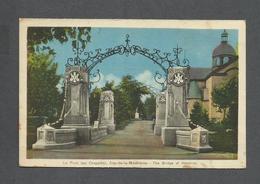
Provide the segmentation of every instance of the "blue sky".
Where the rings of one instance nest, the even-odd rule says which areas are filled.
[[[100,48],[104,50],[108,48],[123,44],[125,44],[125,35],[129,33],[130,44],[138,45],[150,49],[158,49],[164,52],[171,52],[177,45],[185,50],[186,57],[190,60],[190,65],[193,67],[211,67],[211,55],[213,50],[220,42],[220,38],[223,31],[222,29],[187,29],[143,28],[92,28],[91,33],[91,41],[87,46],[86,51],[95,51],[95,49]],[[95,69],[100,69],[102,76],[101,81],[95,85],[97,86],[102,87],[106,81],[114,80],[117,84],[123,75],[130,74],[134,76],[138,80],[146,84],[159,88],[160,86],[155,83],[153,79],[153,75],[156,71],[160,71],[160,68],[148,59],[138,55],[126,57],[125,55],[115,55],[108,58],[102,63],[97,65]],[[57,62],[59,67],[57,72],[60,74],[64,74],[64,70],[67,58],[73,57],[73,54],[70,41],[64,44],[61,44],[56,41],[52,41],[49,45],[56,50],[55,62]],[[234,47],[236,47],[238,40],[238,30],[226,30],[229,34],[229,43]]]

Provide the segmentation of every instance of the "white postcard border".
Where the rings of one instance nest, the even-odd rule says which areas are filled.
[[[109,19],[34,19],[20,18],[19,39],[19,165],[23,167],[109,167],[132,168],[246,168],[246,24],[244,20],[159,20]],[[27,112],[27,101],[26,97],[27,93],[27,30],[29,26],[39,26],[48,27],[53,26],[57,27],[72,26],[99,27],[113,27],[136,28],[156,28],[209,29],[238,29],[238,39],[239,45],[238,49],[239,53],[239,100],[238,145],[238,149],[237,160],[201,160],[197,159],[189,160],[164,160],[124,159],[45,159],[27,159],[26,156],[27,151],[26,148]]]

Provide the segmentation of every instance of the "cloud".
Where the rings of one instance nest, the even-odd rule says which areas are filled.
[[[119,84],[121,80],[120,77],[118,77],[111,73],[106,75],[105,75],[102,73],[100,73],[100,77],[101,77],[99,82],[93,84],[92,89],[96,87],[100,88],[105,86],[106,81],[107,82],[111,82],[114,81],[116,86],[117,85]]]
[[[144,71],[136,76],[136,80],[138,80],[140,82],[145,83],[143,84],[149,87],[154,91],[159,91],[161,89],[161,85],[156,82],[154,78],[154,74],[150,73],[152,72],[148,70],[144,70]]]
[[[135,79],[139,81],[140,82],[141,82],[153,91],[153,92],[158,93],[161,89],[161,85],[156,82],[154,78],[154,74],[150,71],[148,70],[144,70],[144,71],[136,76]],[[141,99],[143,103],[146,99],[152,95],[142,95]]]
[[[161,89],[161,85],[156,82],[154,78],[154,74],[150,71],[148,70],[144,70],[143,72],[136,75],[135,78],[138,81],[142,83],[156,93],[158,93]],[[100,73],[101,78],[99,82],[93,84],[92,89],[96,87],[100,88],[103,87],[104,87],[105,83],[108,82],[114,81],[116,86],[117,85],[120,83],[121,79],[121,77],[119,77],[113,74],[114,73],[110,73],[106,75],[105,75],[102,73]],[[145,101],[146,98],[150,96],[151,95],[143,95],[142,97],[142,101]]]
[[[105,76],[104,75],[104,80],[107,81],[114,81],[116,86],[117,85],[120,83],[121,79],[113,74],[111,73],[109,74]]]

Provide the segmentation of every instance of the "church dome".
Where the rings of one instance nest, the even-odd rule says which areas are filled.
[[[216,66],[221,66],[225,64],[229,63],[233,61],[237,58],[235,50],[229,43],[228,45],[228,34],[225,29],[224,31],[221,35],[221,43],[213,50],[212,57],[213,58],[212,63],[213,68],[218,67]]]
[[[224,31],[221,35],[221,43],[213,50],[212,57],[222,56],[227,55],[235,56],[236,55],[235,50],[229,43],[228,45],[228,34],[225,29]]]
[[[234,56],[236,55],[235,50],[232,46],[227,43],[223,43],[223,42],[219,45],[213,50],[212,57],[214,57],[226,55],[230,55]]]

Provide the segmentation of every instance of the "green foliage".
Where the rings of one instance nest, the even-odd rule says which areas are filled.
[[[127,75],[123,77],[121,82],[119,86],[119,88],[127,97],[127,102],[129,114],[129,117],[132,118],[134,117],[134,114],[136,110],[137,107],[139,111],[139,112],[144,110],[143,109],[141,98],[142,95],[150,94],[150,90],[140,82],[137,82],[139,81],[133,79],[133,76],[129,75]]]
[[[219,88],[214,88],[213,92],[212,93],[212,97],[214,105],[219,108],[220,111],[224,113],[223,121],[226,117],[226,113],[227,109],[234,105],[233,104],[237,103],[238,99],[238,79],[237,74],[236,76],[232,78],[226,82],[222,83]]]
[[[144,103],[144,109],[145,115],[147,119],[153,119],[155,117],[156,109],[156,99],[154,95],[149,96],[151,97],[146,98],[145,102]]]
[[[60,43],[64,43],[68,41],[70,38],[72,41],[72,47],[75,48],[77,47],[76,40],[78,40],[81,45],[81,49],[82,47],[84,49],[91,38],[90,34],[91,28],[89,27],[78,27],[77,29],[72,27],[29,27],[28,30],[27,35],[27,39],[28,43],[27,44],[27,48],[29,53],[34,53],[35,51],[39,51],[40,48],[39,45],[43,45],[41,49],[44,50],[48,50],[50,55],[51,54],[55,54],[55,51],[48,46],[46,45],[51,41],[56,40],[60,42]]]
[[[118,129],[122,129],[130,122],[129,120],[133,118],[136,109],[138,106],[139,112],[143,112],[143,104],[141,100],[142,95],[149,94],[150,92],[148,88],[146,87],[141,83],[133,79],[133,77],[129,75],[122,77],[122,80],[119,85],[115,86],[114,81],[110,82],[107,82],[104,87],[100,88],[96,88],[91,92],[90,99],[90,113],[91,117],[90,118],[92,122],[98,118],[98,114],[99,100],[101,91],[110,90],[112,90],[114,94],[114,112],[116,128]]]
[[[28,69],[27,76],[28,76],[27,80],[28,84],[27,89],[28,89],[27,94],[27,109],[28,115],[35,116],[47,116],[49,121],[56,119],[60,111],[62,106],[62,100],[63,96],[59,92],[57,86],[61,78],[60,76],[56,74],[57,64],[53,63],[53,59],[50,55],[44,54],[30,54],[28,58]]]
[[[228,131],[223,128],[218,131],[212,134],[210,134],[209,139],[209,144],[213,147],[214,151],[218,151],[229,152],[236,153],[237,151],[237,134],[233,131]]]
[[[92,125],[94,121],[98,119],[99,102],[100,100],[101,91],[102,91],[101,89],[96,87],[97,88],[94,88],[90,95],[89,103],[90,109],[90,122]]]
[[[114,107],[115,109],[114,113],[115,119],[116,129],[122,129],[131,121],[129,121],[131,117],[129,115],[130,108],[130,104],[128,96],[119,89],[115,89],[117,90],[114,90]]]
[[[193,109],[191,111],[190,118],[192,122],[205,128],[208,128],[209,124],[209,119],[207,111],[205,110],[199,102],[195,102],[193,106]]]
[[[110,81],[112,82],[106,82],[104,87],[102,87],[102,91],[110,90],[114,91],[115,89],[115,85],[114,81]]]
[[[213,100],[213,101],[217,107],[219,107],[224,113],[225,114],[223,119],[221,122],[211,125],[211,130],[215,131],[215,134],[211,135],[211,143],[215,150],[223,151],[236,152],[237,152],[238,130],[238,76],[236,75],[229,80],[225,82],[218,88],[214,89],[213,94],[212,92]]]
[[[90,34],[91,28],[87,27],[76,27],[78,28],[70,27],[29,27],[27,31],[27,39],[28,61],[28,87],[28,114],[31,115],[44,116],[48,116],[48,121],[52,121],[56,118],[61,109],[63,100],[63,93],[61,94],[58,92],[57,85],[60,80],[60,76],[56,75],[57,64],[53,62],[53,55],[55,55],[55,51],[47,44],[50,42],[56,40],[61,44],[71,40],[73,48],[79,47],[84,49],[91,38]]]

